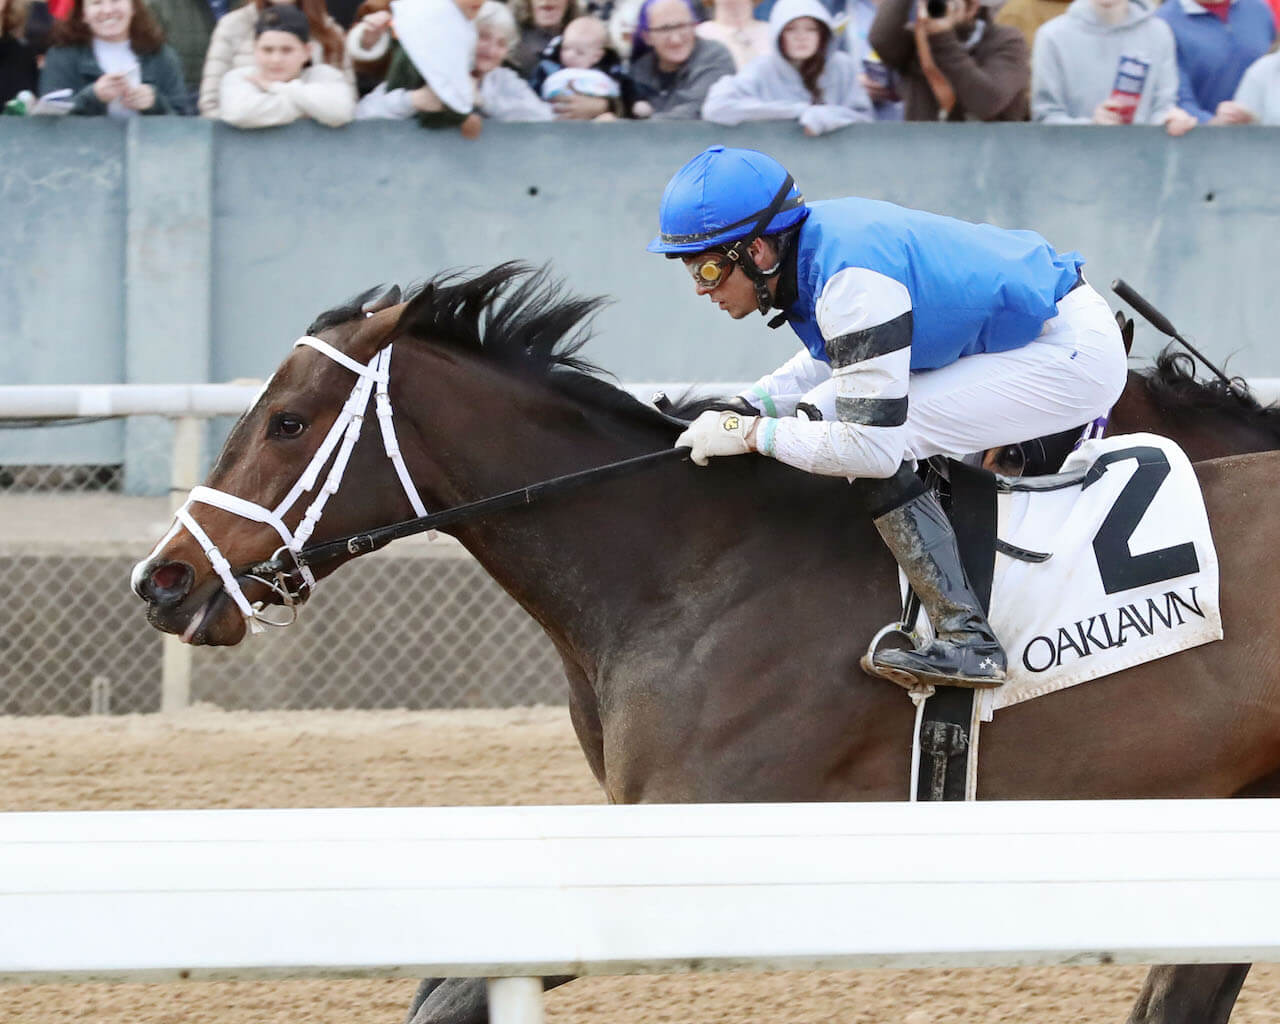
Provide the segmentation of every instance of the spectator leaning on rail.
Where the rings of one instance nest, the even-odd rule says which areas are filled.
[[[943,120],[1020,121],[1029,117],[1030,56],[1027,44],[1019,30],[996,24],[991,20],[999,4],[996,0],[948,0],[945,14],[936,18],[928,14],[925,0],[882,0],[869,33],[869,41],[884,63],[900,73],[906,121]]]
[[[1177,45],[1177,58],[1180,72],[1179,105],[1203,123],[1211,120],[1221,102],[1232,99],[1246,69],[1269,50],[1277,35],[1272,12],[1262,0],[1219,0],[1204,4],[1191,0],[1165,0],[1156,13],[1171,26]]]
[[[0,0],[0,107],[24,91],[37,92],[39,83],[39,70],[36,52],[28,43],[25,37],[29,0]]]
[[[1280,125],[1280,53],[1273,51],[1253,63],[1246,71],[1233,99],[1219,103],[1211,124],[1247,124]]]
[[[214,30],[202,72],[198,103],[200,114],[210,118],[219,117],[219,90],[222,77],[235,67],[253,67],[258,17],[269,4],[264,0],[254,0],[220,18]],[[325,63],[339,68],[350,85],[355,86],[354,72],[345,51],[342,30],[328,14],[322,0],[298,0],[297,5],[307,20],[311,39],[308,44],[313,64]],[[293,0],[280,0],[287,4]]]
[[[703,119],[734,126],[748,120],[798,120],[807,135],[816,136],[856,123],[874,120],[870,102],[858,81],[859,69],[851,56],[837,49],[828,11],[819,0],[778,0],[771,13],[769,25],[774,39],[774,51],[753,61],[746,69],[713,84],[702,107]]]
[[[102,115],[123,118],[139,115],[185,113],[186,93],[177,56],[164,43],[162,30],[142,0],[76,0],[69,17],[55,26],[52,46],[47,53],[40,79],[40,93],[44,95],[66,89],[70,91],[71,114]]]
[[[310,65],[309,28],[306,18],[296,6],[283,4],[269,7],[262,12],[256,25],[255,66],[231,69],[222,79],[220,86],[220,119],[239,128],[257,128],[277,126],[308,118],[335,127],[349,123],[354,117],[356,97],[353,88],[339,69],[325,64]]]
[[[697,15],[688,0],[646,0],[640,11],[636,33],[650,49],[632,62],[630,73],[637,98],[630,109],[633,117],[663,119],[697,119],[710,88],[720,78],[734,73],[734,60],[725,46],[696,36]]]
[[[1000,685],[1007,661],[964,574],[949,520],[911,468],[914,460],[938,454],[961,455],[1070,428],[1106,412],[1118,397],[1126,380],[1126,353],[1107,303],[1082,280],[1079,253],[1057,253],[1039,234],[980,225],[856,197],[806,204],[786,169],[761,152],[713,146],[675,173],[661,197],[659,233],[648,250],[684,260],[699,295],[706,295],[735,320],[776,307],[804,344],[799,354],[737,399],[740,411],[702,413],[675,442],[691,447],[694,462],[756,451],[807,472],[856,479],[856,492],[926,609],[938,638],[918,651],[878,651],[876,666],[924,681],[973,686]],[[799,401],[812,400],[814,387],[833,390],[835,420],[810,420],[791,415]]]
[[[1175,44],[1169,26],[1138,0],[1074,0],[1066,14],[1045,24],[1038,33],[1032,52],[1032,119],[1045,123],[1148,124],[1162,124],[1171,135],[1183,135],[1197,124],[1195,117],[1177,107],[1178,77]]]

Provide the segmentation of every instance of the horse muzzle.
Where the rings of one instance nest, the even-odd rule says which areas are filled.
[[[228,646],[238,644],[243,638],[250,624],[216,575],[198,581],[195,569],[185,562],[158,557],[138,563],[133,570],[130,584],[136,594],[147,603],[147,619],[154,627],[179,636],[183,642],[198,645]],[[296,619],[297,609],[310,596],[310,587],[300,574],[278,571],[269,577],[259,574],[254,567],[232,577],[252,607],[254,623],[281,626],[289,625]],[[266,610],[274,606],[283,610],[272,614]]]

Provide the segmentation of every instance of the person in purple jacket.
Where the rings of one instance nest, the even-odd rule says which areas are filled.
[[[1177,105],[1204,124],[1212,119],[1219,104],[1232,99],[1246,69],[1270,49],[1276,35],[1276,27],[1271,11],[1263,0],[1165,0],[1156,13],[1171,26],[1175,38],[1180,81]]]

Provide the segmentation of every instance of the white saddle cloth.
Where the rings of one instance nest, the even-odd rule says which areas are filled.
[[[996,553],[990,620],[1009,656],[1009,679],[1001,688],[979,692],[981,718],[988,721],[996,710],[1222,638],[1217,559],[1198,482],[1186,455],[1170,439],[1137,433],[1088,442],[1069,457],[1062,471],[1094,466],[1084,485],[1044,493],[1016,492],[998,498],[998,537],[1019,547],[1053,554],[1047,562],[1029,563]]]

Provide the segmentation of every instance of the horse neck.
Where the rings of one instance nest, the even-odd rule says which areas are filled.
[[[562,650],[569,649],[588,659],[618,636],[622,624],[635,620],[642,593],[680,556],[662,538],[679,529],[679,511],[666,508],[669,491],[685,467],[673,466],[541,499],[534,504],[482,517],[450,531],[500,584],[542,625]],[[413,427],[400,441],[425,502],[431,510],[451,507],[552,478],[663,449],[672,442],[659,425],[608,410],[586,407],[541,381],[522,381],[472,357],[433,362],[408,374],[410,359],[401,360],[404,397],[396,400],[397,416],[402,408]],[[428,374],[432,393],[449,395],[448,401],[423,402],[412,388]]]
[[[855,508],[846,482],[802,474],[762,458],[717,460],[708,470],[680,462],[477,520],[453,532],[491,576],[535,618],[591,687],[614,667],[634,663],[635,654],[671,644],[673,636],[725,638],[724,625],[761,600],[778,601],[805,631],[821,634],[835,661],[853,665],[876,629],[898,614],[893,562],[869,520]],[[431,509],[451,506],[546,479],[663,449],[675,439],[657,420],[580,403],[538,382],[523,382],[461,362],[432,367],[432,393],[451,396],[416,422],[415,437],[401,439],[425,499]],[[766,630],[730,647],[764,644],[775,658],[778,637]],[[443,448],[448,460],[432,455]],[[424,407],[414,403],[411,418]]]

